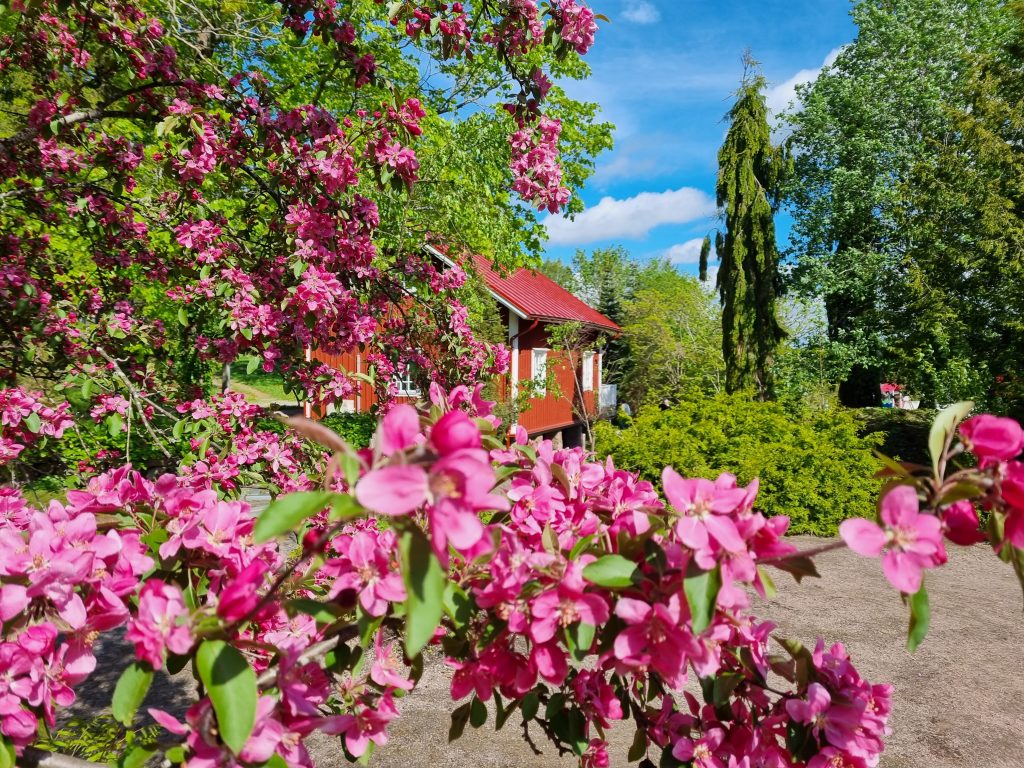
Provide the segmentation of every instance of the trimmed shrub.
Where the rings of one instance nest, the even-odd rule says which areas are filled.
[[[865,435],[878,434],[880,438],[879,450],[884,454],[898,460],[930,466],[931,460],[928,454],[928,438],[932,424],[938,412],[934,410],[920,410],[911,411],[894,408],[864,408],[856,412],[860,425],[860,434]]]
[[[358,449],[368,447],[376,429],[378,416],[374,414],[364,413],[346,413],[336,412],[323,418],[321,423],[338,434],[354,448]]]
[[[835,536],[840,521],[855,516],[873,517],[880,482],[872,477],[882,466],[872,453],[880,438],[860,435],[861,424],[852,412],[842,409],[794,414],[778,403],[756,402],[742,396],[718,396],[680,404],[666,411],[650,408],[640,411],[630,428],[620,430],[607,423],[597,424],[596,439],[598,455],[612,455],[617,466],[638,472],[659,486],[662,466],[669,464],[686,477],[713,477],[722,472],[734,473],[742,485],[760,477],[759,507],[768,515],[789,515],[791,532]]]

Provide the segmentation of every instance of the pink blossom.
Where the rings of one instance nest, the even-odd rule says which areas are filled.
[[[942,539],[942,524],[936,516],[919,514],[919,502],[916,489],[907,485],[899,485],[892,488],[881,501],[881,518],[885,528],[865,519],[853,519],[845,521],[840,525],[840,535],[849,547],[862,556],[877,557],[883,553],[883,570],[889,582],[903,593],[915,593],[920,588],[923,570],[936,567],[947,561]]]
[[[715,566],[717,551],[744,552],[746,545],[730,515],[736,512],[747,499],[747,492],[730,484],[724,476],[714,483],[701,479],[684,480],[671,467],[666,467],[661,475],[666,497],[680,516],[675,528],[676,535],[682,543],[693,550],[699,567],[707,570]]]
[[[1017,457],[1024,448],[1024,430],[1018,422],[1010,418],[999,417],[989,414],[980,414],[961,423],[959,430],[967,448],[982,460],[982,464],[1005,461]]]
[[[607,621],[609,614],[608,604],[601,595],[584,592],[585,584],[582,577],[582,567],[579,562],[570,562],[566,564],[564,575],[556,587],[543,592],[532,600],[530,606],[534,620],[529,629],[530,636],[536,643],[544,643],[554,637],[557,630],[578,623],[588,624],[596,627]]]
[[[387,456],[403,451],[415,444],[416,440],[420,433],[420,424],[419,415],[413,407],[407,404],[399,404],[394,407],[382,418],[378,428],[375,444],[380,453]]]
[[[370,742],[382,747],[388,740],[386,730],[388,724],[399,715],[390,694],[385,694],[372,707],[359,701],[355,705],[354,714],[337,715],[329,718],[322,729],[326,734],[344,734],[346,748],[355,757],[360,757],[365,753]]]
[[[441,455],[447,455],[463,449],[477,449],[481,447],[481,436],[479,428],[463,411],[450,411],[440,418],[431,430],[430,441]]]
[[[947,539],[958,545],[967,546],[984,541],[988,538],[980,529],[980,522],[973,504],[967,500],[961,500],[951,505],[940,513],[944,533]]]
[[[693,768],[726,768],[726,763],[721,758],[718,753],[722,747],[726,732],[721,728],[710,728],[697,740],[686,737],[679,739],[672,747],[672,755],[677,759],[683,761],[692,761]]]
[[[180,588],[154,579],[146,582],[139,595],[139,607],[137,617],[129,622],[126,638],[135,644],[137,657],[147,662],[155,669],[163,668],[165,650],[178,654],[185,654],[190,650],[193,642],[189,621],[189,614]]]
[[[641,669],[652,668],[659,673],[671,688],[681,688],[686,681],[687,649],[693,645],[692,639],[681,625],[680,597],[676,594],[671,596],[666,603],[656,602],[652,605],[644,601],[626,597],[620,598],[615,607],[615,614],[628,625],[615,637],[614,656],[628,666]]]
[[[329,594],[333,598],[348,589],[357,590],[360,606],[371,616],[383,616],[390,603],[400,603],[407,598],[401,575],[395,569],[394,556],[397,546],[394,534],[388,530],[375,535],[367,531],[359,531],[350,536],[343,537],[335,545],[340,547],[343,557],[335,560],[329,560],[322,572],[329,575],[338,574]]]
[[[229,580],[221,589],[217,601],[217,615],[228,622],[235,622],[251,615],[259,604],[261,598],[259,590],[263,585],[269,569],[266,564],[258,560],[254,560],[238,574]]]

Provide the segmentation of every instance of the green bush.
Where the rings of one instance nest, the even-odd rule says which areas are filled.
[[[374,414],[362,413],[344,413],[336,412],[323,418],[321,423],[338,434],[356,449],[368,447],[376,429],[378,417]]]
[[[721,396],[682,403],[669,410],[642,409],[630,428],[619,430],[607,423],[597,424],[596,439],[598,454],[613,456],[617,466],[636,471],[659,486],[662,467],[671,465],[684,476],[713,478],[726,471],[734,473],[741,484],[760,478],[759,508],[769,515],[789,515],[792,532],[834,536],[839,522],[849,517],[873,515],[880,482],[872,477],[882,466],[871,452],[880,439],[859,434],[860,421],[848,410],[808,411],[795,415],[778,403],[755,402],[741,396]]]
[[[861,423],[859,433],[866,436],[876,432],[881,438],[879,449],[883,454],[899,460],[925,465],[929,465],[931,460],[928,454],[928,438],[931,426],[938,412],[934,410],[917,410],[911,411],[895,408],[865,408],[857,411],[857,416]]]

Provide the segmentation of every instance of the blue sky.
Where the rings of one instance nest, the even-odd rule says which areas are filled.
[[[605,118],[616,125],[614,149],[599,158],[597,170],[582,194],[587,210],[572,222],[548,217],[548,256],[568,260],[578,247],[586,250],[621,243],[639,260],[668,255],[683,270],[695,272],[700,239],[716,225],[713,202],[717,151],[727,128],[723,120],[742,75],[742,52],[749,47],[769,82],[768,105],[780,109],[791,100],[796,82],[810,81],[838,48],[852,40],[856,30],[849,17],[850,0],[591,0],[592,7],[612,20],[601,24],[596,44],[586,58],[594,73],[588,81],[564,84],[571,96],[600,103]],[[784,238],[786,221],[778,222]]]

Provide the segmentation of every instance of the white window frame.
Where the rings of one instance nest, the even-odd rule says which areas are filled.
[[[543,397],[547,395],[546,380],[547,382],[547,363],[549,350],[545,348],[533,348],[531,351],[531,378],[534,383],[536,396]]]
[[[396,386],[396,396],[401,397],[419,397],[422,391],[413,383],[411,371],[407,369],[404,374],[396,372],[392,379]]]
[[[591,351],[585,351],[582,355],[582,368],[581,373],[582,391],[587,392],[591,392],[595,390],[595,373],[594,368],[595,352]]]

